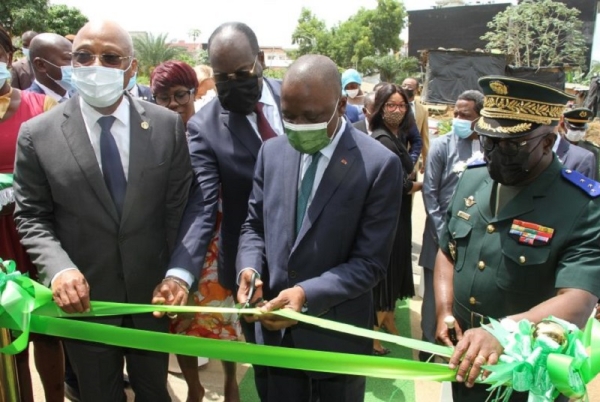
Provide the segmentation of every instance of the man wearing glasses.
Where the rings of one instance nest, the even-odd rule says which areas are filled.
[[[197,185],[192,192],[183,217],[176,248],[171,258],[167,277],[177,277],[189,284],[199,277],[216,222],[219,196],[222,201],[223,216],[219,249],[218,268],[219,281],[223,287],[235,293],[237,286],[236,269],[235,264],[241,227],[246,219],[254,169],[259,150],[264,142],[284,133],[280,110],[280,82],[263,77],[264,56],[258,45],[256,35],[247,25],[237,22],[227,22],[218,27],[209,38],[208,51],[219,98],[207,103],[188,123],[189,147]],[[174,281],[166,280],[156,291],[154,301],[172,304],[185,304],[187,297]],[[263,400],[265,387],[262,368],[254,366],[258,392]],[[246,341],[255,342],[255,325],[241,322]]]
[[[39,117],[24,123],[19,134],[15,172],[16,221],[23,243],[40,272],[40,279],[51,287],[56,304],[67,313],[90,311],[90,299],[111,302],[148,303],[154,287],[163,279],[191,184],[192,174],[183,124],[179,117],[162,107],[133,99],[124,90],[136,68],[131,38],[123,28],[111,22],[89,22],[78,33],[72,46],[73,84],[79,94]],[[166,388],[168,355],[79,341],[64,341],[65,346],[77,377],[82,401],[126,401],[123,385],[123,364],[126,360],[131,385],[137,399],[149,401],[171,401]],[[122,327],[167,332],[167,320],[141,315],[97,318],[95,322]]]
[[[554,88],[533,82],[505,77],[484,77],[478,81],[485,95],[484,107],[474,129],[479,134],[487,166],[468,169],[462,175],[447,213],[446,227],[441,236],[434,274],[438,340],[452,346],[443,318],[453,314],[457,322],[458,343],[450,360],[450,368],[458,368],[453,390],[454,402],[483,401],[489,396],[488,385],[474,385],[482,366],[496,364],[503,349],[496,339],[480,326],[489,325],[489,317],[499,320],[508,331],[514,330],[515,322],[526,319],[535,324],[551,315],[583,327],[594,308],[600,294],[600,184],[575,171],[564,168],[552,151],[557,125],[569,96]],[[509,401],[527,401],[528,393],[514,392]]]

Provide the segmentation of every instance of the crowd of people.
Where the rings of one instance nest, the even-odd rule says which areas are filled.
[[[380,356],[391,353],[381,342],[318,328],[268,313],[283,308],[360,327],[399,333],[394,314],[398,300],[414,297],[412,257],[412,209],[414,194],[422,192],[427,217],[419,263],[423,268],[424,293],[421,316],[423,339],[455,347],[449,365],[458,372],[452,391],[456,402],[487,400],[487,386],[475,384],[486,364],[497,364],[502,349],[497,340],[482,328],[490,317],[509,323],[525,318],[536,323],[551,315],[583,326],[600,296],[600,228],[598,147],[583,137],[593,114],[585,108],[566,109],[570,97],[556,88],[506,77],[481,77],[479,87],[457,96],[451,132],[430,141],[427,108],[419,101],[420,81],[412,76],[401,83],[378,83],[372,91],[363,91],[361,74],[351,69],[340,74],[334,62],[323,55],[303,55],[291,65],[282,81],[264,77],[265,59],[252,28],[238,21],[221,24],[208,40],[209,68],[170,60],[152,68],[149,87],[137,83],[138,63],[129,33],[112,21],[91,21],[70,39],[51,33],[27,32],[22,36],[24,59],[12,62],[16,50],[7,31],[0,29],[0,173],[14,173],[14,201],[2,206],[0,216],[0,257],[17,261],[18,269],[51,288],[55,303],[68,314],[90,311],[90,301],[227,307],[258,306],[263,314],[242,317],[235,314],[144,314],[91,318],[92,322],[128,328],[283,347]],[[47,401],[126,401],[124,388],[129,385],[139,401],[167,401],[167,354],[32,334],[35,360]],[[255,386],[261,401],[363,401],[366,377],[254,365]],[[195,357],[176,356],[188,387],[187,402],[203,401],[204,393]],[[223,360],[225,401],[243,401],[236,381],[236,363]],[[27,352],[17,356],[22,401],[33,401]],[[444,318],[456,317],[458,344],[452,344]],[[527,394],[515,392],[509,401],[527,401]],[[429,361],[433,356],[420,352],[419,359]]]

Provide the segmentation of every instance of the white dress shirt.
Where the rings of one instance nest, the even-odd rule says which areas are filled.
[[[70,98],[68,91],[65,91],[65,95],[64,96],[60,95],[51,89],[41,83],[40,83],[37,79],[33,81],[42,88],[46,95],[57,101],[59,103],[62,101]]]
[[[130,120],[129,101],[124,95],[117,109],[111,114],[116,118],[110,130],[114,138],[119,151],[121,161],[126,179],[128,178],[129,159],[130,151]],[[101,154],[100,149],[100,140],[101,128],[98,121],[103,115],[86,103],[80,97],[79,101],[83,118],[89,138],[100,168],[102,170]]]
[[[274,98],[267,83],[263,82],[261,97],[259,101],[264,104],[263,113],[274,131],[278,135],[282,135],[285,133],[283,127],[282,119]],[[258,130],[256,113],[247,114],[247,118],[259,139],[262,139]]]
[[[325,171],[340,140],[340,139],[344,132],[346,127],[346,119],[342,117],[339,121],[341,122],[340,127],[331,141],[327,146],[320,151],[321,155],[320,159],[318,160],[317,169],[315,174],[315,178],[311,192],[306,206],[307,210],[310,206]],[[303,154],[301,158],[300,173],[298,184],[298,189],[300,189],[302,180],[312,161],[313,156],[308,154]]]

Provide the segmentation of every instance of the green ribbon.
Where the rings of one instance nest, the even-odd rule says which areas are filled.
[[[14,202],[14,198],[12,186],[13,184],[13,174],[0,174],[0,211],[2,207],[11,203]]]
[[[11,174],[0,174],[0,190],[2,190],[9,187],[12,187],[13,181],[13,175]]]

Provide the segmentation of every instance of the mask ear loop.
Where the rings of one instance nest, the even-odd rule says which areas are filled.
[[[330,139],[330,143],[331,143],[337,134],[338,129],[340,125],[340,119],[339,117],[334,130],[334,134]],[[340,98],[338,98],[336,102],[336,107],[335,105],[334,111],[332,115],[327,124],[329,124],[335,116],[339,105],[339,102]]]

